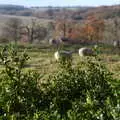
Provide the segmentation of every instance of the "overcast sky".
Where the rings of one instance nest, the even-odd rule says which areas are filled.
[[[120,2],[120,0],[0,0],[0,4],[13,4],[17,5],[32,6],[71,6],[75,5],[86,6],[93,6],[106,5],[110,5],[119,4]]]

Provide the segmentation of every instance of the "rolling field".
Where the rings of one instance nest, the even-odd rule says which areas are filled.
[[[28,61],[25,69],[28,70],[33,70],[41,73],[42,74],[46,75],[51,74],[55,72],[57,72],[59,65],[54,58],[54,52],[58,50],[57,49],[52,47],[48,45],[38,44],[40,45],[19,45],[19,50],[22,51],[26,50],[26,51],[30,58]],[[120,78],[120,56],[119,49],[116,49],[110,46],[100,45],[99,47],[99,51],[98,56],[101,62],[106,65],[106,66],[110,71],[114,73],[113,76],[117,78]],[[75,66],[79,63],[81,59],[85,59],[83,58],[81,58],[78,54],[78,52],[74,53],[73,52],[72,59],[72,65]],[[61,49],[65,50],[74,51],[74,50],[78,51],[79,47],[80,48],[85,46],[77,45],[66,45]],[[94,46],[90,46],[88,47],[92,47]]]

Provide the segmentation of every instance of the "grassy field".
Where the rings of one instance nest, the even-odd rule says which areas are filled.
[[[58,50],[57,49],[52,47],[52,46],[47,45],[43,44],[38,44],[40,45],[19,45],[19,51],[24,51],[25,49],[27,53],[30,57],[30,59],[29,59],[25,69],[28,70],[32,70],[37,71],[46,76],[49,74],[52,74],[53,72],[57,72],[59,65],[54,58],[54,52]],[[116,48],[116,49],[111,46],[101,45],[99,45],[99,52],[98,56],[101,62],[106,65],[109,70],[114,73],[114,77],[119,78],[120,78],[120,54],[119,49]],[[74,51],[74,50],[78,51],[79,48],[86,46],[87,45],[66,45],[61,49],[66,50]],[[72,62],[73,66],[77,65],[82,58],[78,55],[78,52],[74,53],[73,54],[73,60]],[[94,46],[90,46],[88,47],[92,47]]]
[[[32,70],[37,71],[41,73],[47,74],[51,74],[56,71],[59,65],[54,58],[54,52],[58,50],[57,49],[52,47],[52,46],[47,45],[43,44],[33,45],[23,44],[25,45],[19,45],[19,51],[21,51],[21,52],[25,50],[29,56],[31,58],[28,61],[25,69],[28,70]],[[114,76],[118,78],[119,77],[120,79],[120,54],[119,49],[115,48],[111,47],[113,46],[99,45],[99,52],[98,56],[101,62],[106,65],[109,70],[114,73]],[[66,45],[63,47],[62,48],[63,50],[74,51],[74,50],[78,51],[79,48],[86,46],[85,44],[84,46],[79,44],[77,45]],[[77,65],[82,58],[78,55],[78,52],[74,53],[73,52],[72,59],[73,65]],[[88,47],[92,47],[94,46],[90,46]],[[3,46],[2,44],[1,47]]]

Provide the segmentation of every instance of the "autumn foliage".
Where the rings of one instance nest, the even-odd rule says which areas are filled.
[[[81,23],[71,20],[68,20],[70,21],[64,19],[60,20],[57,20],[56,25],[55,34],[56,32],[55,36],[59,36],[66,37],[73,41],[77,41],[82,42],[84,41],[89,42],[97,41],[96,42],[100,40],[102,40],[104,29],[105,25],[104,24],[104,20],[95,18],[94,16],[89,16],[85,21],[85,22],[81,24]]]
[[[94,41],[102,40],[104,28],[105,27],[104,22],[104,20],[95,18],[94,16],[90,16],[90,18],[89,16],[85,22],[85,25],[83,29],[84,33],[87,38],[87,40]]]
[[[58,19],[57,21],[56,19],[55,28],[55,35],[57,36],[68,37],[69,36],[69,32],[70,34],[74,26],[74,22],[70,20],[62,19]]]

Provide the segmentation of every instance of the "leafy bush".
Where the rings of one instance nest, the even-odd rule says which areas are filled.
[[[79,66],[75,68],[65,69],[62,66],[62,69],[56,74],[51,78],[48,80],[52,82],[49,83],[49,88],[53,97],[51,104],[51,111],[56,111],[57,115],[61,117],[61,118],[73,120],[79,120],[84,119],[82,120],[105,119],[110,119],[108,120],[115,119],[115,120],[120,118],[118,116],[119,114],[117,111],[115,112],[116,106],[120,104],[117,102],[117,98],[114,93],[115,93],[115,89],[112,88],[112,85],[110,81],[111,81],[115,80],[112,77],[111,73],[106,69],[104,65],[99,62],[95,61],[91,59],[89,59],[85,61],[82,61]],[[115,113],[110,112],[114,110]]]
[[[6,46],[2,49],[0,54],[1,62],[5,68],[2,72],[1,74],[0,81],[0,114],[6,118],[13,119],[9,116],[17,116],[16,120],[17,119],[22,116],[28,116],[26,115],[33,116],[34,112],[38,111],[36,110],[45,109],[47,106],[46,101],[48,101],[48,99],[46,99],[39,88],[38,83],[39,78],[40,80],[40,75],[36,73],[30,72],[25,73],[23,69],[25,66],[26,60],[30,59],[29,58],[27,54],[25,52],[20,55],[19,54],[17,50],[15,48]],[[20,118],[23,119],[23,118],[24,117]],[[45,99],[47,100],[44,100]]]
[[[43,81],[40,80],[40,75],[31,71],[25,73],[24,69],[26,62],[29,58],[27,54],[24,51],[21,55],[15,48],[6,46],[2,49],[0,55],[1,63],[4,67],[4,69],[1,73],[0,78],[0,119],[7,120],[119,120],[120,106],[119,80],[115,80],[112,78],[112,74],[107,70],[103,64],[92,58],[83,59],[76,67],[72,67],[72,61],[67,62],[61,61],[60,64],[59,72],[51,75]],[[113,83],[114,80],[114,84]]]

